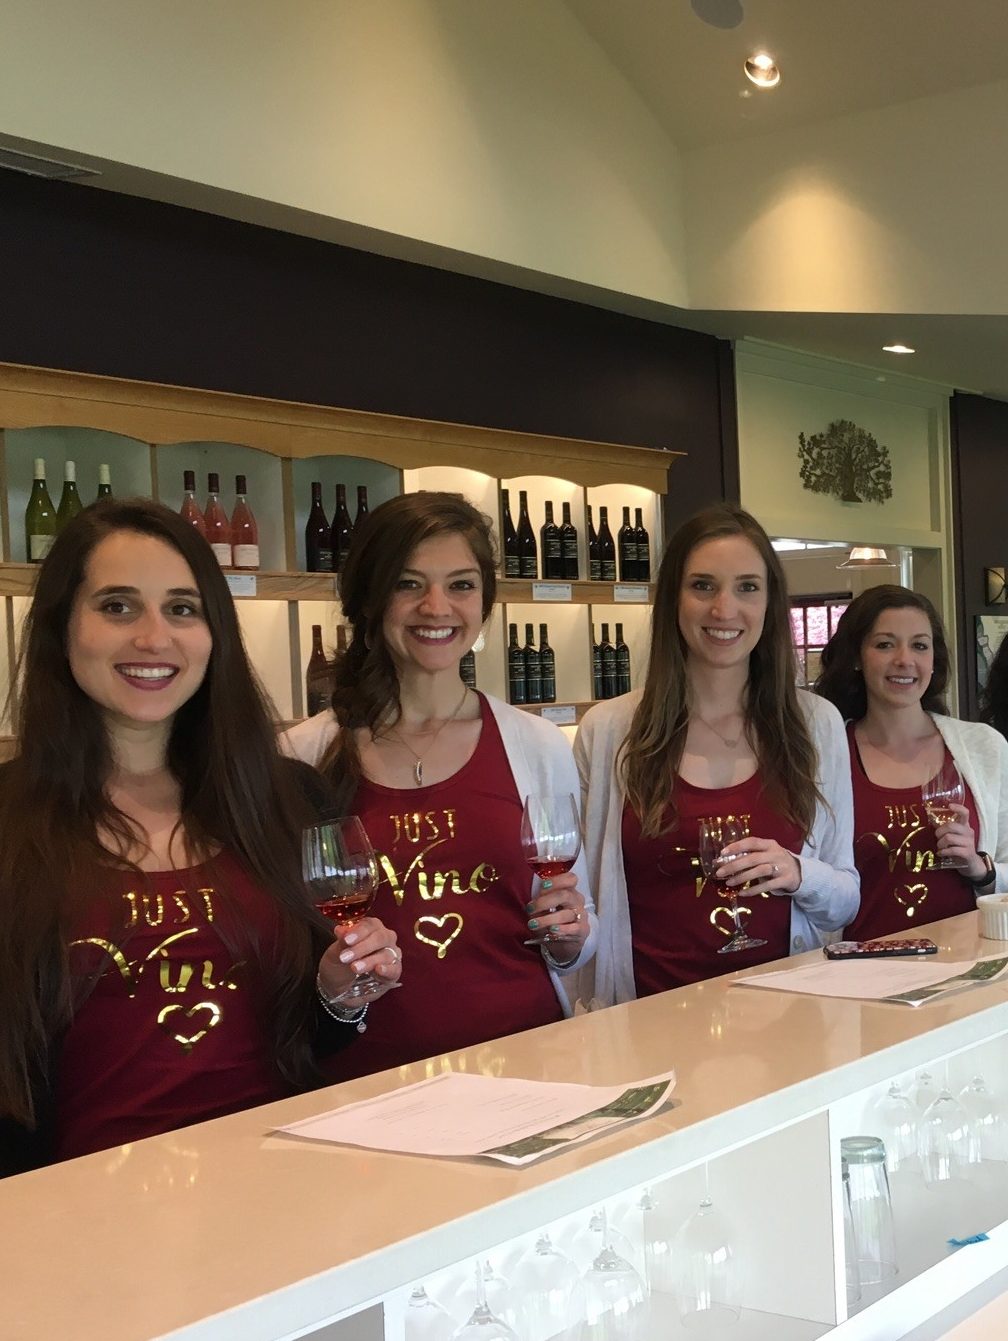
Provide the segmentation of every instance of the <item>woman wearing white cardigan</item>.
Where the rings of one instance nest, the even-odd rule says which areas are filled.
[[[360,815],[378,856],[381,878],[376,903],[397,931],[409,988],[393,994],[386,1016],[369,1025],[365,1057],[336,1060],[333,1080],[400,1065],[562,1019],[571,1009],[561,980],[581,967],[594,951],[596,922],[582,857],[571,871],[535,880],[521,848],[522,803],[529,794],[577,794],[578,780],[569,744],[557,727],[466,687],[458,669],[493,607],[496,579],[489,521],[459,495],[422,491],[384,502],[356,531],[339,578],[343,614],[353,630],[349,647],[337,660],[331,709],[288,731],[284,748],[318,767],[330,781],[342,812]]]
[[[903,587],[885,584],[866,590],[847,607],[824,654],[817,692],[837,706],[846,720],[855,808],[855,858],[862,878],[861,910],[845,931],[851,938],[868,938],[897,931],[906,933],[927,922],[973,910],[977,893],[1008,889],[1008,742],[991,727],[946,716],[944,698],[950,660],[940,619],[928,598]],[[921,799],[921,786],[953,762],[965,785],[964,803],[953,807],[956,819],[936,830],[927,818]]]
[[[858,884],[852,857],[852,803],[842,721],[828,705],[796,690],[785,581],[779,562],[761,526],[740,508],[720,504],[691,518],[670,540],[658,577],[648,671],[644,690],[593,708],[583,720],[574,746],[581,784],[590,883],[597,893],[600,934],[595,960],[580,973],[579,997],[606,1006],[812,948],[852,918],[858,906]],[[724,844],[716,880],[702,870],[697,846],[700,821],[725,827],[728,819],[741,823],[743,838]],[[735,927],[731,907],[736,899],[753,947],[725,952]]]

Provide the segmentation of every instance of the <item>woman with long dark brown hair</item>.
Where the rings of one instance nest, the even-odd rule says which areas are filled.
[[[291,729],[286,746],[301,759],[317,764],[336,791],[342,810],[361,815],[384,871],[375,907],[398,934],[410,989],[390,994],[369,1031],[367,1049],[349,1049],[334,1059],[334,1078],[405,1063],[561,1019],[570,1009],[561,981],[592,953],[595,922],[581,858],[572,871],[536,883],[522,853],[519,833],[524,799],[529,795],[578,793],[578,779],[569,745],[557,727],[463,684],[458,667],[493,609],[496,586],[493,544],[488,520],[459,495],[431,491],[396,497],[377,508],[355,534],[339,580],[343,617],[352,629],[348,650],[336,660],[332,708]],[[540,946],[523,943],[545,931],[552,936]]]
[[[685,522],[668,542],[657,580],[648,671],[643,690],[595,707],[583,719],[574,748],[582,783],[589,877],[599,894],[600,940],[595,960],[582,975],[581,994],[606,1006],[816,947],[857,909],[858,887],[851,852],[851,793],[841,719],[827,704],[797,689],[784,574],[763,528],[741,508],[721,503]],[[716,877],[703,869],[698,845],[701,820],[722,837],[733,821],[742,836],[720,846]],[[733,902],[755,947],[724,953],[734,929]]]
[[[19,752],[0,772],[0,1173],[97,1150],[268,1101],[321,1082],[318,1054],[355,1037],[354,1014],[333,1003],[362,966],[395,981],[401,971],[394,936],[374,918],[337,937],[307,900],[300,869],[301,832],[327,800],[321,778],[278,754],[271,717],[244,653],[232,599],[211,548],[179,516],[158,505],[140,501],[97,503],[65,526],[42,565],[25,631],[15,715]]]
[[[1008,887],[1008,743],[993,727],[949,717],[945,701],[950,658],[940,617],[927,597],[899,585],[883,584],[862,592],[845,610],[824,653],[816,691],[838,708],[847,723],[855,811],[855,857],[861,877],[861,907],[844,934],[860,940],[894,932],[913,932],[921,924],[975,909],[977,894]],[[963,780],[962,803],[950,806],[954,819],[935,830],[922,805],[922,785],[952,763]]]

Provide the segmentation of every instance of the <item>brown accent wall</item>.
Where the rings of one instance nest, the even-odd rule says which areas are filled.
[[[960,691],[960,715],[965,718],[977,717],[977,682],[975,648],[975,616],[982,613],[1008,614],[1008,606],[987,606],[984,573],[986,567],[1008,567],[1008,402],[956,392],[950,403],[951,423],[955,583],[958,625],[962,632],[957,651]]]
[[[672,472],[669,521],[673,524],[706,501],[737,494],[737,454],[732,349],[713,337],[471,277],[75,184],[43,182],[0,171],[0,253],[5,277],[0,315],[0,360],[424,418],[689,452]]]

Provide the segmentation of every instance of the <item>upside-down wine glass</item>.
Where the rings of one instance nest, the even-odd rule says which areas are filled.
[[[302,834],[302,864],[303,878],[310,897],[321,913],[338,928],[351,927],[367,914],[373,904],[380,878],[377,858],[360,818],[352,815],[337,818],[307,827]],[[367,972],[359,974],[349,987],[333,999],[347,1002],[370,1001],[386,991],[400,985]]]
[[[584,1293],[579,1270],[573,1260],[554,1246],[549,1234],[543,1230],[533,1246],[519,1261],[513,1275],[514,1286],[519,1296],[527,1326],[527,1341],[546,1341],[580,1327],[584,1319]]]
[[[523,856],[538,878],[547,879],[570,870],[576,861],[581,849],[581,831],[577,805],[572,793],[527,795],[524,805],[520,829],[520,839]],[[548,927],[525,940],[524,944],[537,946],[560,938]]]
[[[453,1341],[518,1341],[518,1334],[500,1318],[493,1313],[487,1303],[483,1262],[477,1261],[475,1265],[475,1306],[467,1322],[455,1331]]]
[[[603,1208],[602,1247],[584,1276],[585,1302],[585,1319],[582,1329],[582,1341],[641,1341],[647,1320],[647,1289],[643,1280],[631,1263],[614,1251],[610,1243],[607,1214]]]
[[[732,819],[700,820],[698,821],[699,835],[699,855],[702,869],[707,877],[718,880],[717,871],[722,866],[721,853],[726,845],[745,837],[742,826]],[[738,890],[725,885],[722,892],[728,901],[736,931],[724,946],[719,947],[718,954],[736,952],[765,945],[766,940],[749,936],[742,926],[741,913],[738,904]]]
[[[954,822],[957,816],[951,807],[964,804],[965,792],[963,780],[954,762],[947,757],[938,772],[922,786],[922,799],[928,819],[937,835],[942,826]],[[962,869],[966,864],[961,858],[938,855],[935,865],[941,869]]]

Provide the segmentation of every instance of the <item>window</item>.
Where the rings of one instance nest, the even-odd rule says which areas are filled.
[[[790,603],[790,611],[793,639],[796,651],[799,684],[807,686],[813,683],[818,676],[822,649],[834,632],[840,617],[852,598],[849,592],[793,598]]]

